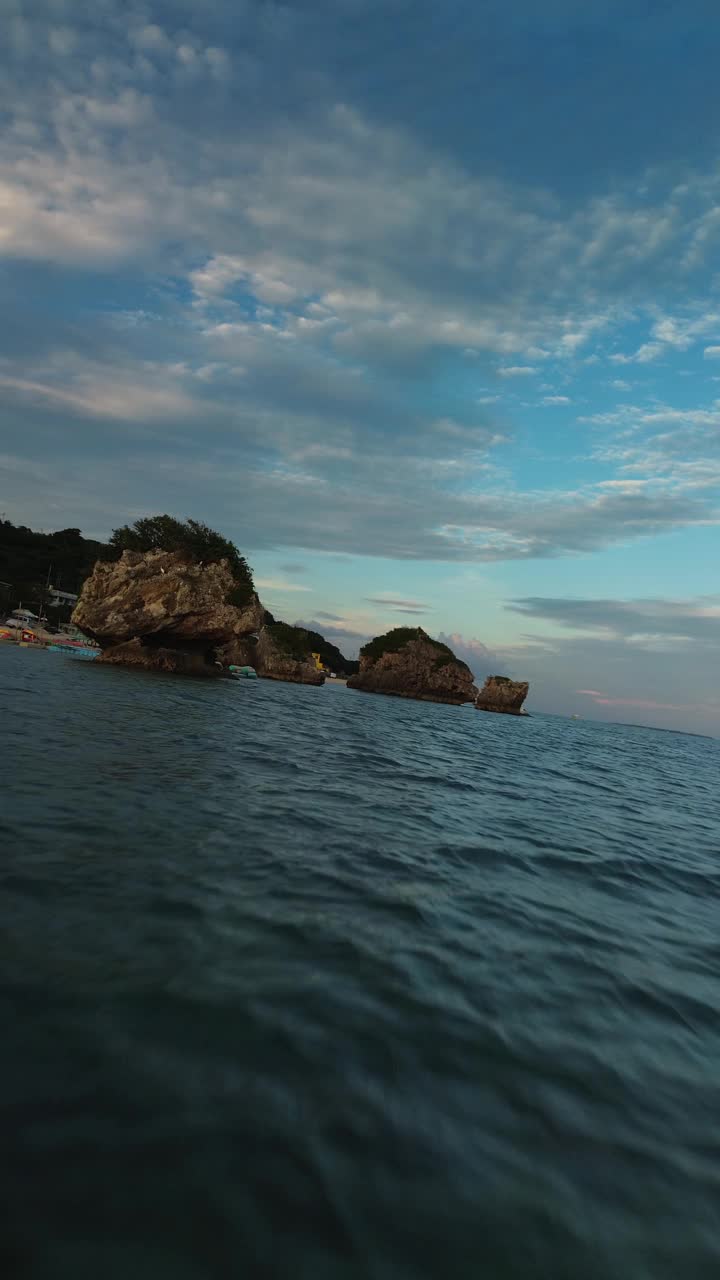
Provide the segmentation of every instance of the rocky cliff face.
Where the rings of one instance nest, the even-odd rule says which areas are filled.
[[[477,694],[470,669],[455,657],[450,650],[434,641],[421,629],[403,629],[389,632],[361,650],[359,673],[348,680],[348,687],[360,690],[428,701],[456,704],[472,701]]]
[[[254,665],[263,677],[300,682],[322,683],[322,676],[305,657],[288,658],[265,633],[266,611],[256,594],[242,608],[230,603],[237,584],[226,560],[202,565],[180,552],[151,551],[146,553],[125,551],[117,562],[98,562],[91,576],[85,583],[73,616],[74,623],[101,645],[103,652],[99,661],[191,675],[218,676],[230,663]]]
[[[221,668],[216,664],[211,650],[204,647],[195,649],[188,645],[181,647],[171,647],[150,642],[143,642],[139,637],[104,649],[97,661],[108,664],[176,674],[204,677],[216,677],[222,674]]]
[[[323,685],[325,678],[323,673],[318,671],[312,659],[294,656],[284,651],[275,638],[272,627],[266,627],[260,633],[257,644],[255,665],[258,671],[266,678],[316,685]]]
[[[264,609],[255,595],[247,607],[240,609],[227,602],[235,585],[231,570],[225,561],[205,565],[195,562],[178,552],[151,551],[146,553],[125,551],[117,562],[97,562],[91,577],[85,581],[72,621],[105,647],[120,644],[135,638],[185,641],[220,642],[257,630],[263,625]]]
[[[529,687],[528,682],[517,682],[503,676],[492,676],[487,678],[484,685],[475,702],[476,708],[480,710],[518,715],[522,714],[522,707],[528,693]]]

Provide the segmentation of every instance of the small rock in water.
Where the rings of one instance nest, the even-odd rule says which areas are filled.
[[[475,702],[476,709],[486,711],[517,715],[523,714],[522,707],[528,693],[529,687],[528,682],[515,681],[503,676],[489,676],[486,681]]]

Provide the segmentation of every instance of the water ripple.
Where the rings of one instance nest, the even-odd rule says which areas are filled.
[[[48,1280],[128,1276],[198,1280],[239,1274],[384,1280],[492,1276],[494,1280],[671,1280],[720,1274],[720,1165],[712,1118],[720,1113],[719,744],[710,740],[538,716],[521,722],[455,708],[272,684],[198,684],[106,669],[7,648],[0,652],[5,738],[1,868],[0,995],[6,1032],[0,1075],[6,1154],[1,1185],[9,1225],[0,1252],[5,1274]]]

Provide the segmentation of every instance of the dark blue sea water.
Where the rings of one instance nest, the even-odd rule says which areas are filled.
[[[0,1125],[2,1137],[0,1274],[10,1280],[222,1280],[249,1276],[320,1280],[717,1280],[720,1267],[720,743],[701,738],[541,716],[518,719],[352,693],[269,683],[200,683],[135,674],[6,646],[0,649],[2,768]]]

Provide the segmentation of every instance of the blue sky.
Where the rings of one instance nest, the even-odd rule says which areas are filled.
[[[0,149],[0,508],[10,519],[48,529],[76,524],[95,537],[138,515],[163,511],[206,519],[235,540],[252,562],[264,601],[281,617],[317,623],[349,653],[367,636],[413,619],[467,655],[479,678],[497,668],[532,681],[530,707],[720,733],[718,538],[720,471],[720,104],[716,67],[720,17],[716,4],[629,0],[427,4],[424,0],[334,0],[281,4],[251,0],[77,5],[70,0],[5,0]]]

